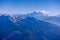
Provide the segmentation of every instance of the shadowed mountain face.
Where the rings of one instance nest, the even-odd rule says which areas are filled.
[[[53,24],[47,22],[41,21],[33,17],[27,17],[24,19],[22,19],[22,18],[18,16],[19,17],[15,19],[14,16],[12,19],[9,15],[7,16],[3,15],[1,16],[0,17],[0,40],[60,40],[60,27],[57,26]],[[14,21],[15,21],[15,22],[14,23]]]

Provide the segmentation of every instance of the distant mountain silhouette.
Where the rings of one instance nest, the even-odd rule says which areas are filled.
[[[30,17],[33,17],[40,20],[44,20],[45,19],[47,15],[43,15],[43,13],[34,11],[35,12],[33,12],[27,15]]]
[[[45,20],[51,23],[53,23],[59,26],[60,26],[60,17],[56,16],[51,16],[46,19]]]
[[[24,19],[20,17],[22,16],[17,15],[17,17],[12,17],[8,15],[8,16],[3,15],[1,16],[0,17],[0,40],[60,40],[60,27],[57,26],[57,25],[46,22],[42,21],[44,20],[39,20],[33,17],[28,16]],[[15,21],[16,21],[16,22],[15,23]]]
[[[43,13],[34,11],[35,12],[33,12],[29,14],[27,14],[31,17],[33,17],[39,20],[43,20],[43,21],[52,23],[57,25],[60,26],[60,15],[56,16],[49,16],[46,14],[44,15]]]

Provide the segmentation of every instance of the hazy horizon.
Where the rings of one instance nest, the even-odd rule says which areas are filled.
[[[20,13],[21,14],[30,13],[34,11],[36,11],[44,13],[50,15],[54,15],[52,16],[56,15],[59,15],[60,13],[60,7],[59,9],[60,5],[59,6],[60,2],[59,0],[0,0],[0,13],[17,13],[15,14]]]

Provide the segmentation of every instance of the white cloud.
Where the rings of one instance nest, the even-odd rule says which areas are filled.
[[[50,13],[46,10],[40,10],[40,12],[45,13]]]
[[[47,10],[40,10],[40,12],[42,12],[45,16],[47,14],[49,16],[54,16],[56,15]]]

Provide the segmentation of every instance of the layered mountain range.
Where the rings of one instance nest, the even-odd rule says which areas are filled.
[[[0,40],[60,40],[60,24],[59,26],[60,21],[60,17],[58,16],[53,16],[43,15],[43,13],[39,12],[32,12],[34,13],[22,14],[12,14],[6,15],[8,14],[0,15]]]

